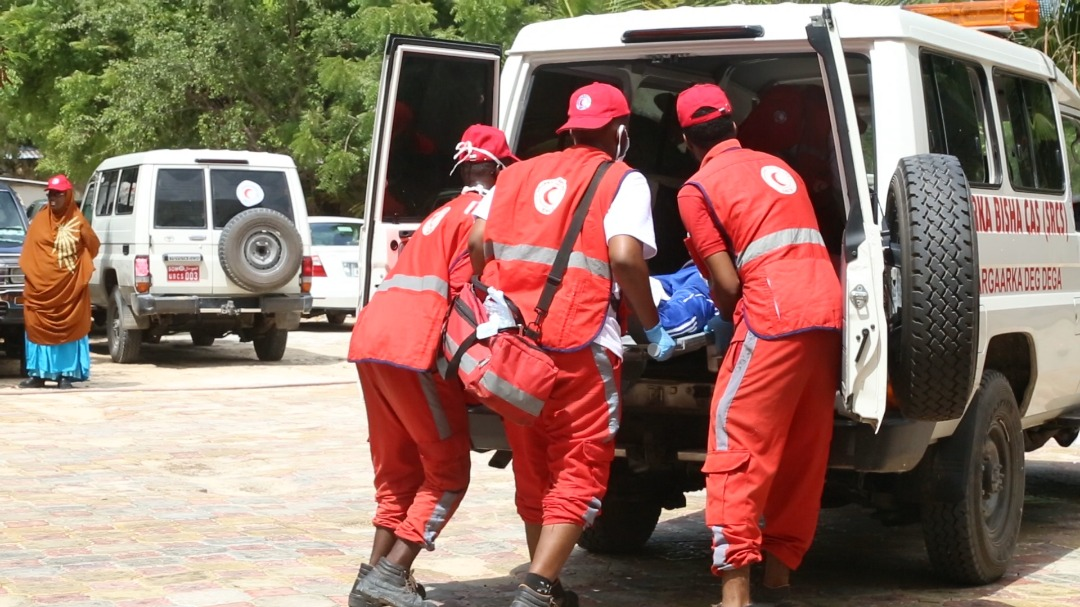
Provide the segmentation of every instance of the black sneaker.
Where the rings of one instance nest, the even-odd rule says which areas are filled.
[[[35,377],[31,377],[23,380],[18,384],[19,388],[27,389],[36,388],[45,388],[45,379]]]
[[[560,607],[552,594],[544,594],[531,588],[525,584],[521,584],[518,588],[517,593],[510,607]]]
[[[57,384],[57,388],[63,390],[67,389],[71,389],[74,387],[70,379],[65,377],[61,377]]]
[[[372,605],[388,607],[436,607],[433,603],[426,601],[419,593],[417,587],[409,572],[384,557],[371,570],[364,575],[359,584],[354,587],[354,592]]]

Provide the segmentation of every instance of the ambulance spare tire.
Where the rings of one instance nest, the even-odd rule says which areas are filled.
[[[960,418],[974,387],[977,354],[979,294],[977,245],[970,189],[959,160],[952,156],[929,154],[902,158],[889,186],[886,204],[887,247],[885,284],[889,334],[888,368],[891,388],[904,416],[914,420],[942,421]]]
[[[276,290],[295,278],[302,262],[302,245],[301,236],[292,222],[282,213],[267,208],[254,208],[242,212],[231,219],[222,230],[219,245],[219,260],[226,275],[233,283],[249,291],[266,292]]]

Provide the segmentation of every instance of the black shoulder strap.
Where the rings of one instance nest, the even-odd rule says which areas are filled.
[[[575,211],[574,216],[554,261],[549,275],[535,309],[537,316],[531,329],[539,336],[541,325],[560,286],[569,262],[569,258],[575,242],[583,227],[584,222],[596,191],[605,174],[613,163],[609,161],[604,161],[599,165]]]

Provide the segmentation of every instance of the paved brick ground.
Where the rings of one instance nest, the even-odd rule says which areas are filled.
[[[61,606],[98,607],[313,607],[343,605],[356,567],[366,554],[371,537],[372,488],[364,419],[351,369],[339,359],[348,333],[309,329],[293,335],[285,362],[269,365],[256,362],[249,344],[226,343],[199,349],[178,337],[146,350],[148,363],[132,366],[110,365],[95,345],[94,380],[76,392],[18,391],[10,365],[0,369],[0,607]],[[817,606],[1080,606],[1080,449],[1045,448],[1029,456],[1029,479],[1022,541],[1014,566],[1000,583],[976,589],[943,586],[930,573],[917,527],[885,528],[854,506],[826,512],[817,544],[796,579],[805,601]],[[422,555],[417,574],[430,587],[431,597],[446,606],[504,607],[526,560],[519,523],[513,511],[511,473],[486,467],[486,456],[476,454],[471,491],[435,553]],[[708,542],[701,520],[702,495],[692,495],[688,509],[667,513],[643,555],[624,558],[597,557],[577,550],[565,576],[589,606],[706,606],[717,600],[718,584],[707,574]]]

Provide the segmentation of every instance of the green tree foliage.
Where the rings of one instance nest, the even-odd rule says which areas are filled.
[[[356,212],[362,207],[383,46],[388,32],[508,44],[522,25],[542,19],[626,10],[728,4],[730,0],[0,0],[0,153],[10,154],[18,145],[33,144],[45,152],[38,173],[64,171],[81,182],[104,157],[160,147],[215,147],[283,152],[296,158],[314,212]],[[1050,11],[1044,26],[1017,39],[1045,49],[1070,76],[1080,34],[1075,0],[1065,0]],[[890,3],[894,0],[867,0],[873,3]]]
[[[1069,78],[1075,84],[1077,80],[1077,57],[1080,45],[1080,4],[1077,0],[1043,0],[1043,8],[1040,15],[1040,25],[1037,29],[1020,32],[1014,36],[1015,41],[1038,49],[1046,53]]]
[[[384,42],[388,33],[508,43],[523,24],[548,17],[544,6],[524,0],[23,0],[0,2],[0,62],[9,81],[0,92],[0,131],[11,149],[23,143],[37,145],[45,154],[39,173],[63,171],[82,182],[104,157],[154,148],[201,147],[285,152],[296,159],[314,208],[322,212],[346,212],[361,202]]]

